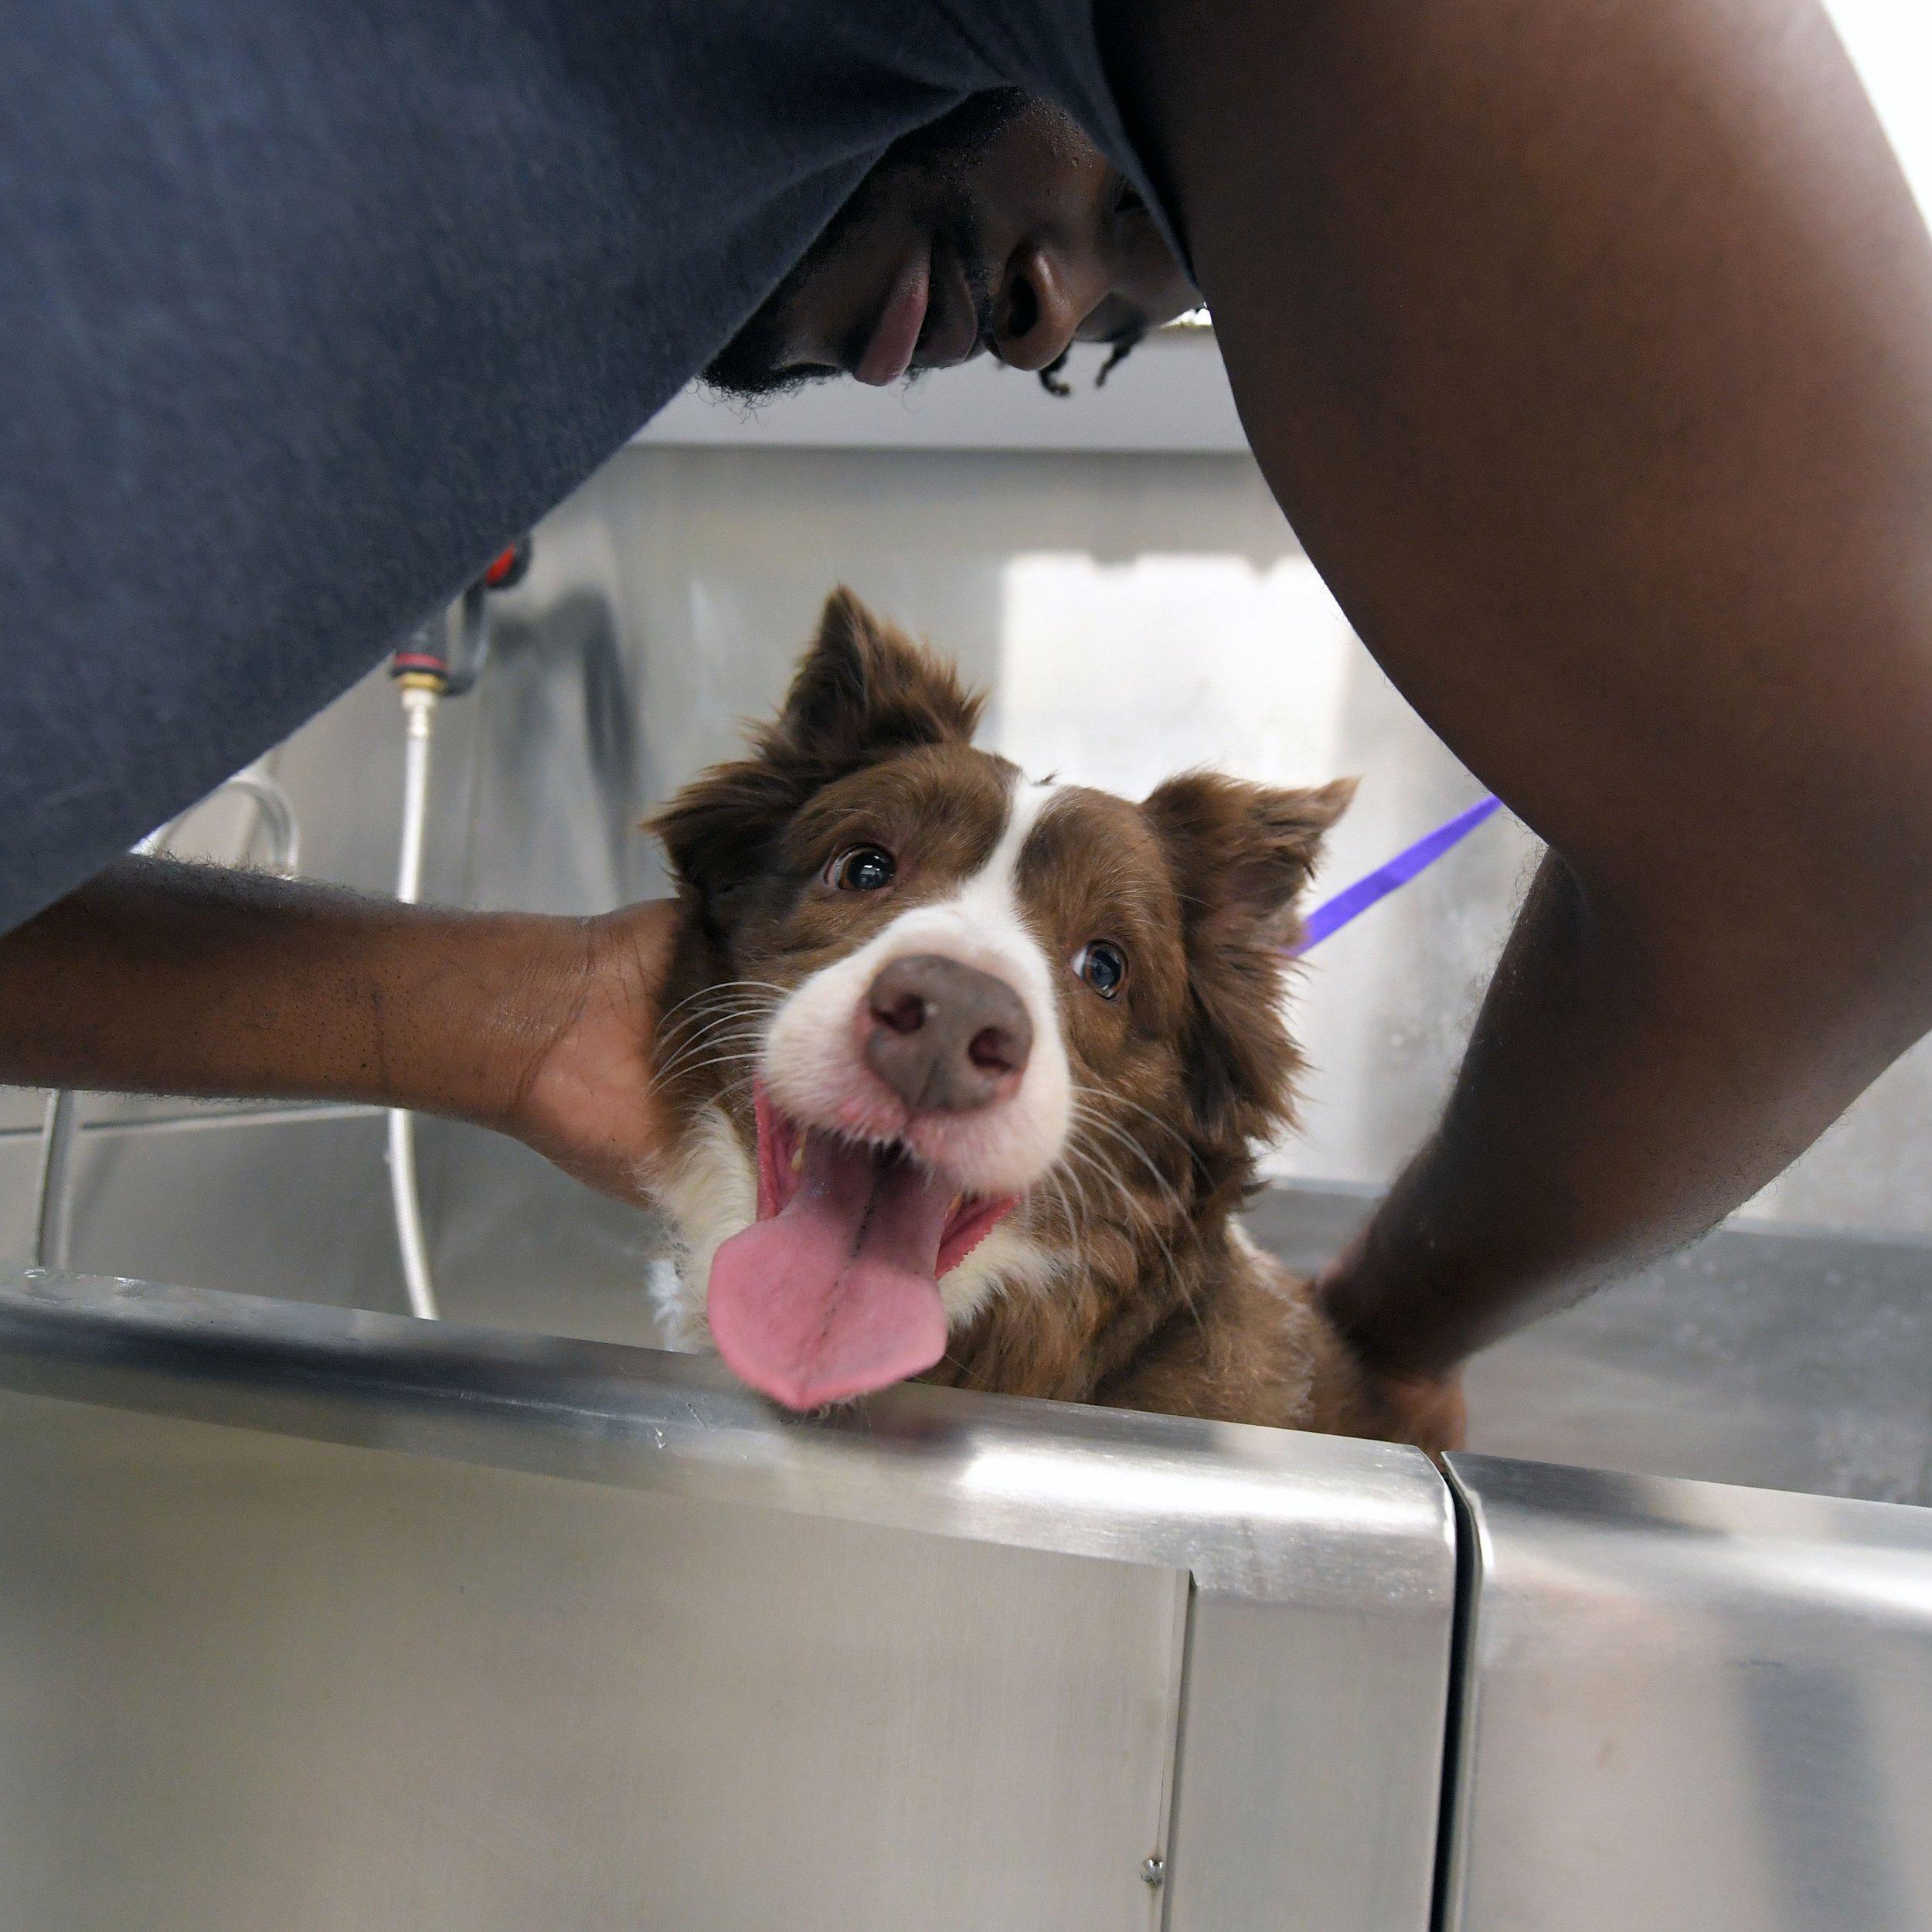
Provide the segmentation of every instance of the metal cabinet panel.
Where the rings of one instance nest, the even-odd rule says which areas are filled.
[[[216,1293],[29,1276],[0,1292],[0,1930],[393,1932],[839,1927],[839,1932],[1053,1932],[1165,1924],[1176,1932],[1426,1932],[1433,1870],[1455,1570],[1446,1489],[1420,1455],[1382,1445],[911,1387],[824,1418],[782,1417],[705,1359]]]
[[[5,1820],[0,1925],[9,1932],[261,1932],[634,1930],[639,1927],[1140,1932],[1154,1922],[1143,1861],[1164,1854],[1168,1764],[1177,1719],[1186,1578],[1177,1571],[714,1505],[6,1394],[0,1406],[0,1814]]]
[[[1924,1932],[1932,1908],[1932,1511],[1458,1456],[1451,1468],[1468,1515],[1470,1570],[1447,1923],[1450,1932]]]

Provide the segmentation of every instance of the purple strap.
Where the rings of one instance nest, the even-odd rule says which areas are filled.
[[[1453,848],[1498,809],[1500,800],[1488,795],[1421,838],[1380,866],[1325,901],[1307,919],[1300,944],[1292,950],[1292,956],[1301,957],[1420,873]]]

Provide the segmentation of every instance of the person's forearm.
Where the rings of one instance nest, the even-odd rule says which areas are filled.
[[[166,862],[129,859],[0,941],[0,1083],[188,1095],[341,1100],[400,1105],[495,1124],[507,1118],[531,1066],[558,1028],[583,973],[586,930],[581,921],[409,908],[337,890]]]
[[[1687,926],[1672,937],[1598,911],[1567,869],[1552,859],[1542,869],[1484,1007],[1442,1124],[1328,1281],[1328,1309],[1372,1366],[1396,1378],[1437,1376],[1543,1309],[1650,1260],[1700,1233],[1776,1175],[1887,1063],[1932,1024],[1932,945],[1917,947],[1904,922],[1783,957],[1776,927]]]

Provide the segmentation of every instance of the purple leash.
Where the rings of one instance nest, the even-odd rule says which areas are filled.
[[[1488,795],[1424,835],[1379,867],[1326,900],[1307,919],[1300,944],[1292,950],[1291,957],[1300,957],[1332,935],[1442,857],[1499,808],[1500,800]]]

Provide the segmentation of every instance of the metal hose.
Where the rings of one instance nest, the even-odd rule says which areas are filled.
[[[219,790],[240,792],[256,801],[267,834],[269,848],[268,869],[283,877],[294,877],[300,870],[301,833],[291,801],[281,785],[262,774],[251,770],[242,772],[227,781]]]
[[[68,1185],[76,1120],[73,1093],[62,1090],[49,1095],[45,1119],[29,1267],[63,1271],[69,1265],[70,1219],[68,1211]]]
[[[420,897],[428,801],[431,738],[440,692],[433,680],[410,676],[403,680],[401,698],[405,727],[404,794],[396,896],[400,903],[413,905]],[[422,1218],[415,1154],[414,1116],[408,1109],[391,1109],[387,1121],[388,1167],[399,1252],[410,1312],[421,1319],[437,1320],[438,1315]]]

